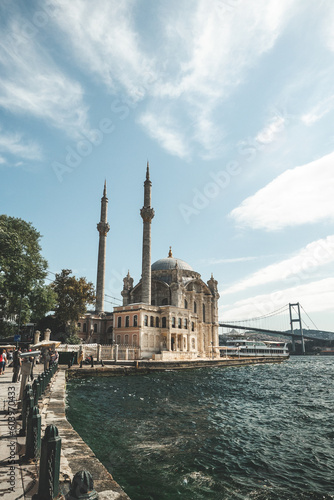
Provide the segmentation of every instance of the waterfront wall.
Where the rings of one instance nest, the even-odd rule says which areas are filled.
[[[42,412],[43,424],[46,426],[52,423],[57,426],[62,442],[61,450],[60,477],[60,490],[64,493],[69,490],[71,480],[76,472],[84,469],[89,471],[93,478],[95,490],[99,493],[99,499],[130,500],[128,496],[114,480],[111,475],[103,465],[96,457],[94,453],[73,428],[66,418],[65,410],[66,398],[66,372],[64,368],[60,368],[56,375],[49,392],[48,397],[43,400],[43,408]]]
[[[194,360],[174,361],[166,361],[140,360],[133,362],[123,362],[118,365],[117,363],[105,361],[104,366],[96,365],[92,367],[85,365],[81,368],[73,367],[65,373],[68,378],[76,378],[90,376],[94,375],[99,376],[112,376],[131,375],[146,374],[153,371],[192,369],[212,367],[220,367],[243,366],[267,363],[280,363],[286,360],[286,358],[278,357],[262,358],[257,357],[251,358],[240,358],[228,359],[224,358],[211,360],[209,359]]]

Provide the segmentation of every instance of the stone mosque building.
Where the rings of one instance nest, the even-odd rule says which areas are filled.
[[[219,357],[219,351],[214,347],[218,345],[218,282],[212,277],[205,283],[198,272],[183,260],[173,257],[171,247],[166,258],[159,259],[151,265],[151,225],[155,210],[151,206],[151,183],[148,163],[144,185],[144,205],[140,212],[143,223],[142,278],[136,285],[129,273],[123,280],[124,284],[122,292],[123,306],[114,307],[113,313],[104,313],[104,292],[106,241],[109,225],[107,221],[107,207],[106,184],[101,201],[101,218],[97,227],[99,232],[99,245],[96,296],[96,311],[85,316],[78,325],[80,330],[79,334],[84,342],[112,343],[120,348],[129,347],[136,351],[135,359],[176,360]]]

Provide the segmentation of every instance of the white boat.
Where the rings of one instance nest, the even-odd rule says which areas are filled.
[[[288,343],[275,341],[263,341],[241,340],[226,340],[227,345],[219,347],[222,356],[235,357],[280,357],[289,358],[289,352],[287,344]]]

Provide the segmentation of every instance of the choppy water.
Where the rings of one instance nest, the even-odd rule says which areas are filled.
[[[227,368],[216,368],[166,372],[124,377],[107,377],[73,380],[68,383],[68,417],[71,423],[133,500],[198,499],[307,500],[334,499],[334,357],[295,357],[282,364]]]

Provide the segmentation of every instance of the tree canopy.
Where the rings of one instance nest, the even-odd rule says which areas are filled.
[[[77,279],[75,276],[71,276],[72,270],[64,269],[58,275],[57,273],[52,286],[57,295],[57,299],[55,309],[55,317],[63,327],[66,333],[75,332],[76,323],[82,315],[86,313],[88,305],[94,303],[96,299],[94,286],[91,282],[87,282],[85,278],[81,277]]]
[[[42,317],[53,305],[55,296],[50,288],[43,283],[47,273],[47,261],[41,256],[40,234],[30,223],[23,220],[5,215],[0,215],[0,314],[2,319],[6,320],[13,316],[21,315],[22,322],[28,322],[33,314]],[[6,328],[6,321],[0,321],[1,334]]]

